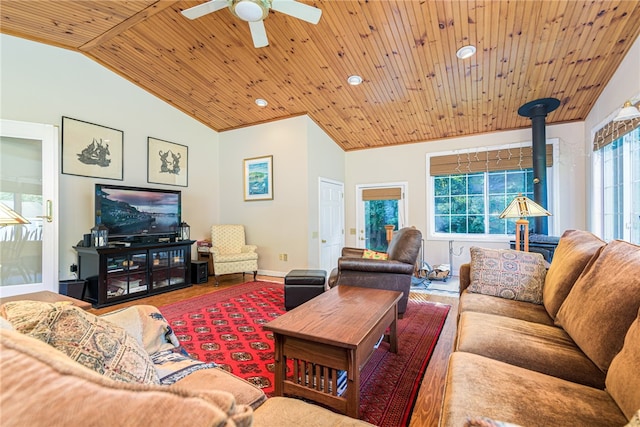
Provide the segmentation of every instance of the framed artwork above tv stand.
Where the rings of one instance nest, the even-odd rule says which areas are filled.
[[[191,286],[191,252],[192,240],[160,242],[157,237],[151,240],[150,235],[148,241],[142,241],[148,239],[138,239],[111,244],[107,247],[92,247],[74,246],[78,257],[78,277],[86,282],[81,299],[92,303],[94,307],[102,307]]]

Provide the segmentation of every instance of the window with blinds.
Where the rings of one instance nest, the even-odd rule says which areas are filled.
[[[509,203],[520,194],[533,198],[533,159],[531,146],[515,146],[508,148],[472,151],[462,153],[431,155],[428,160],[431,195],[433,209],[430,210],[430,219],[434,236],[439,234],[448,236],[459,234],[470,236],[511,235],[515,233],[515,219],[500,219],[499,216]],[[548,170],[553,171],[553,144],[546,144],[546,163]],[[530,223],[530,231],[535,234],[535,223]]]

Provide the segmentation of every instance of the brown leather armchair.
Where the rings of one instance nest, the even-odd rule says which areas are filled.
[[[400,291],[404,294],[398,304],[398,313],[401,318],[406,310],[411,284],[411,280],[421,245],[422,235],[420,231],[412,227],[401,228],[394,235],[387,250],[388,260],[370,259],[361,258],[365,249],[345,247],[342,251],[342,256],[338,261],[338,267],[332,271],[328,283],[330,287],[341,285],[348,285]]]

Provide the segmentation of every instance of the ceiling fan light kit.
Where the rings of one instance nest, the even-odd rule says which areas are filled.
[[[266,0],[239,0],[237,1],[233,0],[229,6],[230,9],[234,15],[243,20],[249,22],[261,21],[268,16],[269,4]]]
[[[186,17],[193,20],[205,15],[222,9],[227,6],[232,14],[242,20],[248,22],[253,42],[256,48],[267,46],[269,44],[263,20],[268,17],[270,9],[316,25],[319,21],[322,13],[323,12],[319,9],[294,0],[212,0],[193,7],[180,12]]]

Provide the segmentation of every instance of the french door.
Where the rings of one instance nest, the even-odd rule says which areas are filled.
[[[393,183],[362,185],[356,186],[357,198],[357,230],[356,247],[385,252],[388,247],[386,226],[392,225],[394,232],[407,225],[407,202],[406,198],[407,188],[407,183]]]
[[[58,185],[58,131],[55,126],[6,120],[0,120],[0,207],[2,214],[0,221],[0,296],[4,297],[45,290],[58,291],[58,209],[56,204]]]

